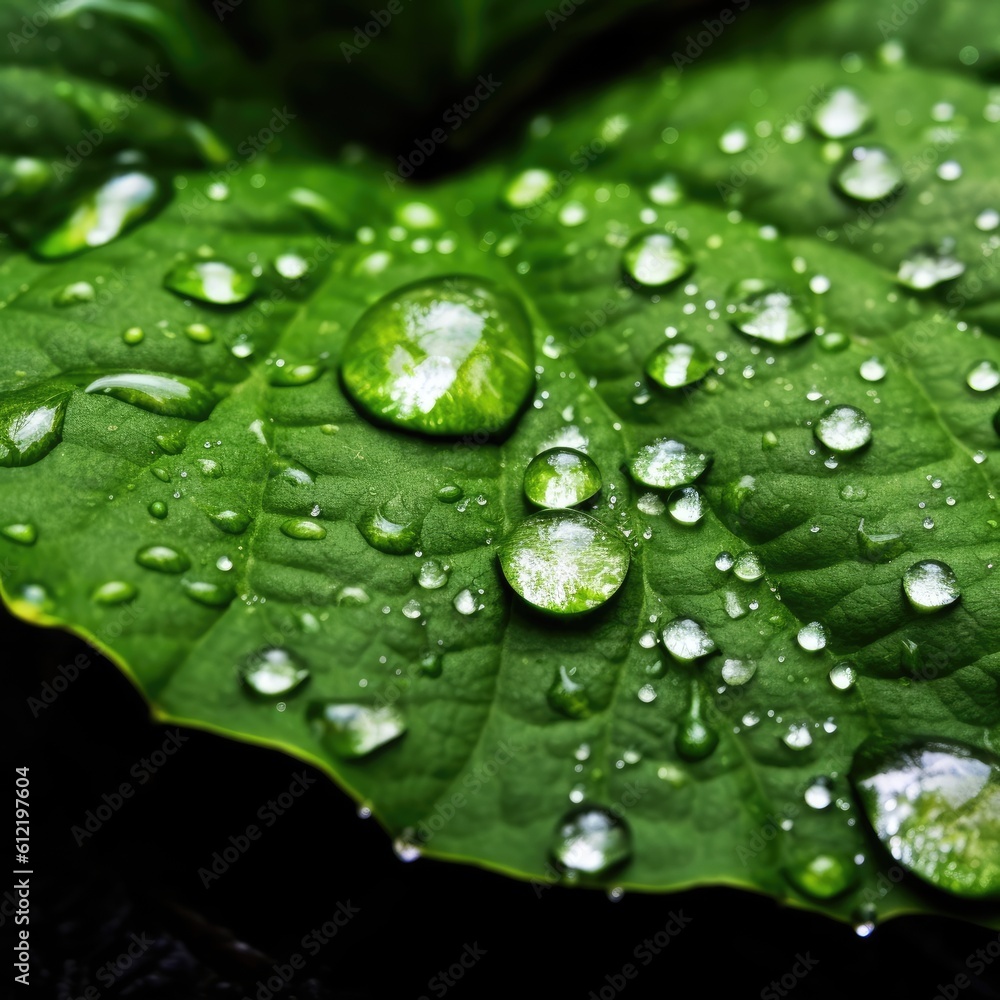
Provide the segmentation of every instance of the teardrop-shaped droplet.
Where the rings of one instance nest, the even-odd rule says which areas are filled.
[[[216,305],[236,305],[244,302],[252,296],[256,289],[256,280],[252,274],[222,261],[214,260],[180,261],[168,273],[164,280],[165,287],[181,296]]]
[[[25,546],[30,546],[36,543],[38,532],[36,526],[29,522],[16,522],[0,527],[0,535],[9,540]]]
[[[905,286],[918,291],[925,291],[953,278],[960,276],[965,270],[965,265],[952,254],[949,249],[928,246],[914,249],[900,263],[897,273],[897,280]]]
[[[557,712],[569,718],[582,719],[590,717],[595,709],[584,685],[576,676],[577,668],[560,665],[553,681],[547,692],[547,703]]]
[[[95,602],[105,605],[116,605],[132,601],[137,596],[138,590],[134,585],[126,581],[113,580],[96,587],[91,596]]]
[[[855,146],[847,155],[838,168],[835,177],[835,184],[841,192],[851,198],[861,201],[876,201],[887,198],[902,187],[904,176],[902,169],[888,151],[878,146]]]
[[[813,326],[807,318],[801,304],[796,296],[787,290],[758,279],[747,279],[737,283],[730,291],[731,307],[728,312],[732,323],[743,333],[753,338],[777,345],[785,345],[795,342],[813,331]]]
[[[512,422],[534,386],[532,327],[521,303],[508,291],[485,279],[465,275],[410,284],[382,298],[363,314],[353,328],[342,357],[343,382],[353,399],[367,414],[397,426],[434,435],[454,435],[502,431]]]
[[[658,438],[640,448],[632,460],[631,469],[633,477],[642,484],[663,489],[669,489],[690,484],[703,474],[711,463],[711,456],[682,441],[666,438]]]
[[[53,230],[34,244],[33,249],[39,256],[48,259],[55,259],[71,255],[90,248],[107,244],[148,213],[157,204],[159,189],[156,180],[142,172],[130,172],[113,177],[79,203],[68,217]]]
[[[719,740],[718,731],[704,719],[701,704],[701,697],[696,683],[692,683],[690,704],[687,712],[681,720],[675,740],[675,747],[679,756],[685,760],[695,762],[703,760],[711,755],[717,747]]]
[[[281,531],[288,537],[299,540],[319,540],[325,538],[327,533],[325,528],[315,521],[304,518],[293,518],[285,521],[281,524]]]
[[[696,346],[684,343],[668,342],[657,349],[646,360],[645,371],[647,375],[664,388],[671,389],[680,388],[694,383],[705,377],[714,367],[713,358]]]
[[[216,527],[228,534],[235,535],[243,534],[253,521],[251,516],[247,511],[225,508],[208,511],[207,516]]]
[[[667,233],[645,233],[634,237],[625,248],[623,255],[623,266],[626,273],[634,282],[643,287],[659,289],[678,281],[691,271],[694,265],[694,259],[687,244],[679,238]]]
[[[813,127],[824,137],[830,139],[843,139],[857,134],[871,121],[871,106],[852,88],[842,86],[834,88],[814,110],[812,120]]]
[[[1000,767],[996,758],[987,751],[958,743],[930,741],[896,748],[874,741],[862,745],[851,775],[871,825],[884,846],[901,865],[937,887],[968,898],[996,897],[1000,892]]]
[[[694,487],[683,487],[671,493],[667,501],[667,509],[672,519],[678,523],[686,525],[693,525],[702,520],[706,511],[706,503],[700,492]]]
[[[550,170],[538,168],[532,168],[522,171],[510,180],[503,191],[503,199],[509,208],[522,209],[530,207],[540,201],[552,192],[557,187],[557,178]]]
[[[903,578],[904,591],[914,609],[923,613],[937,612],[951,605],[960,598],[961,593],[956,576],[950,566],[937,560],[923,560],[912,565],[905,572]]]
[[[323,374],[324,366],[318,363],[302,363],[298,364],[285,364],[281,366],[272,366],[269,376],[270,385],[281,387],[294,387],[308,384],[316,380]]]
[[[664,628],[661,642],[674,659],[683,662],[692,662],[715,652],[716,644],[700,623],[688,618],[676,618]]]
[[[966,377],[966,383],[973,390],[979,392],[988,392],[1000,385],[1000,368],[995,361],[983,360],[974,364],[968,371]]]
[[[64,416],[71,391],[64,387],[47,387],[43,385],[4,394],[0,402],[0,466],[11,467],[30,465],[44,457],[61,441]]]
[[[552,856],[559,865],[569,873],[582,873],[592,875],[600,875],[625,863],[631,856],[632,850],[630,830],[624,821],[609,810],[591,805],[582,805],[565,815],[558,825],[552,847]]]
[[[187,597],[196,603],[213,608],[219,608],[226,607],[233,600],[235,593],[232,587],[227,584],[219,584],[207,581],[187,580],[181,580],[182,589]]]
[[[90,383],[84,390],[88,393],[101,393],[154,413],[194,420],[203,420],[211,413],[216,401],[212,394],[199,383],[183,377],[140,372],[103,376]]]
[[[342,758],[351,759],[363,758],[403,736],[407,729],[406,721],[399,708],[393,704],[374,706],[350,703],[326,702],[315,702],[310,706],[307,714],[313,733],[326,750]]]
[[[602,483],[599,469],[588,455],[570,448],[551,448],[539,454],[530,462],[525,472],[523,483],[526,497],[537,506],[548,508],[566,508],[582,503],[600,490]]]
[[[181,551],[165,545],[153,545],[141,549],[136,555],[136,562],[145,568],[165,573],[177,574],[184,572],[190,568],[190,559]]]
[[[866,525],[865,519],[860,519],[857,535],[860,556],[867,561],[878,563],[888,562],[906,550],[908,546],[902,533],[894,530],[878,530]]]
[[[831,668],[829,675],[830,683],[837,689],[843,691],[847,691],[853,688],[856,682],[857,674],[853,665],[847,661],[842,661]]]
[[[388,554],[405,554],[414,552],[420,544],[421,520],[412,517],[398,504],[390,503],[362,516],[358,523],[358,529],[367,542],[375,549]]]
[[[251,696],[264,700],[276,700],[288,697],[300,690],[310,677],[310,673],[292,653],[282,647],[271,647],[253,655],[246,660],[239,669],[239,677],[245,691]]]
[[[855,865],[830,854],[819,854],[807,860],[790,864],[785,870],[785,875],[789,882],[804,895],[817,900],[826,900],[834,898],[845,892],[856,882],[858,875]]]
[[[594,517],[575,510],[544,510],[523,520],[504,541],[499,552],[500,563],[508,584],[529,604],[542,610],[559,614],[575,614],[590,611],[602,605],[616,593],[624,581],[630,560],[628,548],[620,536]]]
[[[872,437],[872,426],[865,413],[856,407],[841,404],[830,407],[820,416],[815,425],[815,436],[824,446],[839,454],[848,454],[859,450],[868,444]]]

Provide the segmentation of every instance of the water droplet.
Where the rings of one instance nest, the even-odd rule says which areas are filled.
[[[325,702],[313,702],[309,707],[307,714],[313,733],[326,750],[341,758],[352,759],[364,758],[380,748],[400,738],[405,734],[407,726],[401,711],[394,705],[371,706],[351,703]]]
[[[462,488],[454,484],[446,484],[438,489],[436,493],[437,498],[442,502],[447,503],[454,503],[463,497],[463,492]]]
[[[750,136],[746,129],[740,125],[732,125],[720,137],[718,143],[720,150],[728,154],[736,154],[744,151],[748,147],[750,140]]]
[[[405,603],[401,609],[403,615],[412,620],[419,619],[422,613],[422,608],[419,602],[415,599],[411,599]]]
[[[499,558],[505,577],[512,587],[526,602],[539,609],[561,614],[574,614],[592,610],[602,605],[615,594],[624,581],[630,562],[629,551],[621,537],[592,516],[573,510],[546,510],[530,516],[520,523],[501,545]]]
[[[129,582],[117,580],[113,580],[98,586],[91,595],[95,602],[105,605],[116,605],[132,601],[138,594],[137,588]]]
[[[282,533],[291,538],[301,540],[318,540],[326,537],[326,529],[320,524],[312,520],[301,518],[292,518],[283,522],[281,526]]]
[[[147,510],[150,515],[158,519],[162,519],[166,517],[168,512],[167,504],[162,501],[153,501],[148,506]]]
[[[856,91],[848,87],[835,87],[814,110],[812,121],[814,128],[824,137],[830,139],[842,139],[857,135],[871,120],[871,107]]]
[[[56,306],[65,307],[93,302],[97,296],[93,285],[85,281],[79,281],[67,285],[55,295],[53,301]]]
[[[215,398],[200,384],[192,380],[180,377],[138,372],[104,376],[90,383],[84,390],[88,393],[100,393],[157,414],[180,417],[191,420],[203,420],[209,415],[215,404]]]
[[[448,568],[440,564],[437,560],[429,559],[422,563],[417,576],[417,583],[425,589],[431,590],[443,587],[448,581]]]
[[[708,758],[717,746],[719,741],[719,733],[703,719],[700,693],[696,683],[693,683],[688,711],[681,721],[675,740],[675,747],[679,756],[688,761],[695,762]]]
[[[127,345],[135,345],[141,342],[144,338],[145,334],[141,327],[135,326],[127,328],[123,333],[122,338]]]
[[[897,273],[897,280],[905,286],[918,291],[924,291],[962,274],[965,270],[965,265],[951,254],[946,248],[920,247],[911,251],[906,258],[901,261]]]
[[[989,232],[995,230],[1000,224],[1000,213],[995,209],[990,208],[984,210],[977,215],[975,221],[976,228],[984,232]]]
[[[522,209],[530,207],[540,201],[552,192],[558,185],[556,176],[549,170],[538,168],[531,168],[523,171],[509,181],[503,192],[503,199],[510,208],[517,209]]]
[[[652,684],[647,683],[641,686],[638,691],[638,699],[642,702],[646,704],[652,703],[657,697],[656,691]]]
[[[421,658],[418,664],[421,674],[428,677],[439,677],[443,671],[443,656],[433,651],[427,651]]]
[[[519,300],[501,287],[483,279],[461,276],[412,284],[387,295],[370,307],[355,324],[342,357],[343,383],[356,403],[369,415],[401,427],[436,435],[457,435],[501,431],[511,423],[534,386],[534,355],[530,322]]]
[[[683,196],[683,192],[679,181],[675,175],[667,174],[662,177],[649,188],[648,195],[651,201],[656,205],[665,206],[673,205],[680,201]]]
[[[24,522],[7,524],[0,529],[0,534],[9,540],[25,546],[31,546],[37,541],[38,533],[35,524]]]
[[[825,778],[818,778],[809,785],[804,793],[804,799],[807,805],[814,809],[821,810],[828,808],[831,804],[833,800],[832,792],[829,781]]]
[[[729,685],[738,686],[748,683],[756,673],[757,665],[755,661],[751,659],[728,658],[724,661],[721,672],[723,680]]]
[[[190,568],[191,563],[187,555],[180,551],[165,545],[151,545],[138,551],[136,555],[136,562],[142,567],[160,572],[176,574],[184,572]]]
[[[228,534],[239,535],[246,531],[252,522],[252,516],[247,512],[242,510],[222,509],[207,511],[207,516],[216,527]]]
[[[788,345],[811,333],[813,329],[796,297],[789,291],[756,279],[746,279],[734,285],[730,292],[731,308],[729,312],[733,324],[747,336],[778,345]]]
[[[651,354],[644,365],[646,374],[664,388],[673,389],[689,385],[700,380],[712,370],[714,363],[712,358],[695,346],[684,343],[669,342],[663,345]]]
[[[80,201],[68,217],[33,246],[34,252],[45,259],[56,259],[109,243],[150,211],[157,202],[159,190],[157,183],[151,176],[138,172],[129,172],[114,177]]]
[[[319,378],[324,372],[324,365],[317,363],[302,363],[292,365],[272,366],[269,373],[269,382],[272,386],[281,387],[294,387],[308,384]]]
[[[1000,797],[1000,768],[995,758],[984,750],[957,743],[931,742],[907,745],[897,749],[874,739],[861,747],[851,775],[872,828],[898,863],[939,888],[968,898],[993,897],[1000,891],[1000,831],[997,820]]]
[[[837,170],[835,181],[840,191],[849,197],[861,201],[876,201],[887,198],[901,188],[904,178],[903,171],[888,151],[878,146],[856,146],[846,156]]]
[[[558,215],[558,221],[563,225],[569,227],[574,227],[580,225],[586,221],[589,214],[587,208],[582,202],[576,201],[569,201],[560,208]]]
[[[186,596],[196,603],[213,608],[219,608],[226,607],[233,599],[235,595],[233,588],[227,584],[218,584],[206,581],[194,581],[185,579],[181,581],[182,588]]]
[[[816,422],[815,435],[820,442],[832,451],[841,454],[852,453],[864,447],[870,442],[872,435],[872,427],[865,413],[859,409],[848,405],[835,405],[826,410]]]
[[[812,745],[812,736],[808,726],[805,724],[793,724],[788,727],[786,732],[782,737],[782,741],[788,748],[796,751],[805,749]]]
[[[283,278],[294,281],[305,277],[309,270],[309,261],[297,253],[284,253],[276,257],[273,263],[275,271]]]
[[[984,360],[976,363],[968,370],[966,377],[967,385],[975,391],[980,392],[990,391],[1000,385],[1000,369],[994,361]]]
[[[421,523],[419,519],[413,519],[400,500],[396,499],[363,516],[358,523],[358,529],[367,542],[374,548],[386,554],[408,554],[414,552],[420,544]]]
[[[729,552],[720,552],[717,556],[714,562],[715,568],[721,572],[727,572],[733,568],[734,564],[734,560],[732,556]]]
[[[665,438],[659,438],[640,448],[631,463],[632,474],[637,481],[648,486],[666,489],[690,484],[705,472],[711,462],[711,456],[682,441]]]
[[[673,658],[681,662],[692,662],[715,652],[716,644],[700,623],[688,618],[678,618],[669,623],[663,630],[661,641]]]
[[[913,608],[920,612],[929,613],[938,611],[956,602],[961,595],[957,580],[953,571],[947,564],[934,560],[923,560],[912,565],[905,572],[903,578],[903,589]]]
[[[697,524],[704,516],[706,509],[705,501],[697,489],[693,487],[684,487],[671,493],[667,502],[667,508],[671,516],[676,522],[687,525]]]
[[[626,822],[607,809],[587,805],[573,810],[566,814],[558,826],[552,848],[552,854],[556,862],[570,873],[602,874],[625,863],[631,856],[631,835]]]
[[[203,323],[191,323],[186,326],[184,330],[187,337],[194,342],[202,344],[210,343],[214,341],[214,334],[211,328],[207,325]]]
[[[253,275],[222,261],[214,260],[182,261],[175,265],[164,279],[165,287],[181,296],[216,305],[236,305],[244,302],[252,296],[256,289],[256,281]]]
[[[820,854],[806,861],[791,864],[785,870],[785,874],[791,884],[805,895],[818,900],[828,900],[840,895],[853,885],[857,878],[855,867],[832,855]]]
[[[687,245],[679,238],[666,233],[645,233],[634,237],[628,244],[623,253],[623,266],[627,275],[636,283],[647,288],[662,288],[680,279],[690,272],[694,265],[694,259]]]
[[[746,582],[753,582],[760,579],[764,574],[764,568],[759,558],[755,553],[748,551],[737,556],[733,565],[733,573],[740,579]]]
[[[459,592],[455,597],[453,601],[454,608],[461,614],[468,616],[474,614],[479,608],[475,597],[472,593],[470,589],[466,588]]]
[[[529,464],[525,472],[523,484],[526,498],[538,506],[548,508],[563,508],[575,506],[590,498],[601,489],[600,470],[588,455],[570,448],[552,448],[537,455]]]
[[[547,701],[551,708],[564,716],[575,719],[585,719],[593,714],[594,707],[583,684],[576,677],[576,668],[560,665],[552,683],[547,692]]]
[[[821,623],[814,621],[802,627],[797,634],[798,645],[807,652],[817,652],[825,648],[827,641],[826,632]]]
[[[830,683],[837,689],[843,691],[847,691],[853,688],[856,682],[857,675],[854,666],[850,663],[846,661],[842,661],[830,669],[829,676]]]
[[[877,357],[872,357],[862,362],[859,368],[859,374],[865,380],[871,382],[877,382],[883,380],[887,374],[887,369],[882,361]]]

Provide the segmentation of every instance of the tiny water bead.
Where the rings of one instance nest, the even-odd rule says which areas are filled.
[[[552,856],[559,866],[569,873],[582,873],[592,875],[600,875],[625,863],[632,856],[631,833],[625,822],[608,809],[587,805],[582,805],[565,815],[558,825],[551,850]]]
[[[670,494],[667,503],[667,509],[672,519],[679,524],[688,525],[694,525],[701,521],[707,508],[704,498],[695,487],[683,487]]]
[[[244,510],[237,510],[226,508],[222,508],[206,512],[209,519],[219,530],[232,535],[240,535],[248,529],[253,520],[250,514]]]
[[[694,265],[694,259],[688,246],[678,237],[665,233],[645,233],[634,237],[628,244],[623,253],[623,267],[626,273],[634,282],[643,287],[659,289],[679,280],[691,271]]]
[[[372,547],[384,553],[395,555],[412,553],[418,548],[420,541],[421,524],[419,520],[412,517],[400,503],[391,502],[363,515],[357,524],[359,532]]]
[[[851,776],[870,822],[881,842],[901,865],[938,888],[969,898],[995,898],[1000,891],[1000,771],[996,758],[987,751],[960,743],[930,741],[895,747],[871,740],[858,753]]]
[[[859,93],[848,87],[835,87],[814,110],[812,120],[813,126],[819,134],[828,139],[841,139],[854,136],[870,123],[872,114],[871,107]]]
[[[856,407],[841,404],[830,407],[817,420],[814,431],[819,442],[832,451],[839,454],[847,454],[855,452],[866,446],[872,439],[872,426],[864,412]]]
[[[691,484],[706,471],[711,463],[711,456],[682,441],[666,438],[658,438],[640,448],[631,461],[632,475],[639,483],[656,488],[668,489]]]
[[[176,574],[182,573],[188,570],[191,564],[189,557],[181,551],[165,545],[151,545],[139,550],[136,555],[136,562],[144,568],[165,573]]]
[[[859,201],[876,201],[889,197],[901,188],[904,178],[903,171],[890,152],[879,146],[859,146],[850,150],[836,171],[835,184],[844,195]]]
[[[689,618],[676,618],[664,628],[661,639],[665,648],[676,661],[689,663],[713,654],[716,650],[716,644],[701,624]]]
[[[827,641],[826,631],[821,623],[814,621],[802,627],[797,634],[797,643],[804,650],[808,652],[817,652],[825,648]]]
[[[856,670],[852,664],[846,661],[842,661],[831,668],[829,675],[829,679],[834,688],[841,691],[847,691],[853,688],[856,682],[857,676]]]
[[[977,392],[988,392],[1000,385],[1000,367],[994,362],[990,360],[982,360],[974,364],[968,371],[966,377],[967,386]]]
[[[228,606],[235,596],[235,592],[229,584],[221,584],[200,580],[186,580],[181,580],[181,586],[185,596],[195,603],[212,608],[222,608]]]
[[[111,580],[97,587],[91,594],[92,599],[99,604],[110,606],[126,603],[134,600],[138,593],[136,586],[129,582],[118,580]]]
[[[0,530],[0,535],[9,540],[21,545],[30,546],[36,542],[38,536],[38,532],[36,526],[29,522],[17,522],[3,526]]]
[[[569,718],[578,719],[587,718],[593,714],[594,707],[583,684],[576,676],[576,668],[562,665],[557,670],[555,677],[546,694],[548,703],[553,710]]]
[[[270,385],[278,387],[295,387],[308,384],[319,378],[323,373],[326,367],[321,364],[304,362],[305,363],[276,365],[271,368],[268,378]]]
[[[813,327],[807,318],[797,297],[787,290],[758,279],[746,279],[733,286],[729,293],[730,305],[728,312],[732,323],[745,335],[777,345],[791,344],[812,332]]]
[[[538,168],[529,168],[518,174],[509,181],[503,191],[503,199],[509,208],[522,209],[530,207],[549,195],[557,187],[557,178],[550,170]]]
[[[808,860],[791,864],[786,868],[784,873],[789,882],[804,895],[817,900],[825,900],[832,899],[846,892],[857,880],[858,875],[854,865],[835,856],[827,854],[820,854]]]
[[[53,388],[43,385],[7,393],[0,400],[0,467],[15,467],[33,464],[45,456],[61,441],[63,424],[70,390],[63,388]]]
[[[219,260],[180,261],[169,271],[164,280],[165,287],[181,296],[216,305],[238,305],[249,299],[256,290],[256,280],[251,273]]]
[[[691,344],[670,342],[656,349],[647,359],[645,365],[645,373],[663,388],[676,389],[695,383],[705,377],[714,367],[714,360],[699,348]]]
[[[435,435],[455,435],[502,431],[513,421],[534,386],[532,327],[522,305],[511,293],[492,282],[472,276],[457,276],[410,284],[381,298],[357,320],[341,359],[344,385],[356,404],[370,416],[407,429]]]
[[[622,538],[596,518],[575,510],[544,510],[523,520],[502,543],[499,553],[500,564],[508,583],[527,603],[541,610],[561,614],[575,614],[590,611],[604,604],[618,591],[625,579],[630,563],[629,551]]]
[[[951,567],[944,563],[936,560],[923,560],[910,566],[903,575],[903,589],[910,603],[917,612],[932,613],[944,609],[957,601],[962,596],[957,579]]]
[[[103,376],[88,384],[84,391],[91,394],[100,393],[157,414],[179,417],[191,420],[203,420],[210,414],[215,405],[215,397],[198,382],[178,376],[171,376],[142,372]]]
[[[310,677],[310,673],[291,652],[281,647],[272,647],[263,650],[247,659],[239,669],[238,674],[241,683],[248,694],[254,697],[267,700],[276,700],[290,696],[301,688]]]
[[[281,530],[287,537],[299,540],[317,540],[325,538],[327,533],[325,528],[320,524],[312,520],[304,518],[292,518],[284,521],[281,525]]]
[[[925,291],[953,278],[960,276],[965,270],[965,265],[945,248],[921,247],[913,250],[900,262],[896,277],[900,284],[917,291]]]
[[[529,464],[524,475],[523,485],[526,498],[537,506],[549,508],[563,508],[575,506],[590,498],[600,490],[602,483],[599,468],[588,455],[570,448],[556,447],[540,453]]]
[[[306,713],[312,732],[326,750],[341,758],[350,759],[362,759],[403,736],[408,728],[405,719],[399,708],[393,704],[374,706],[329,701],[312,703]]]
[[[45,259],[57,259],[109,243],[145,215],[156,205],[159,195],[159,187],[155,179],[141,172],[129,172],[113,177],[96,190],[81,200],[66,219],[33,246],[34,252]]]

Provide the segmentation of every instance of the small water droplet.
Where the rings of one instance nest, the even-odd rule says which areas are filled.
[[[826,410],[816,422],[814,432],[819,442],[837,454],[845,454],[857,451],[866,446],[872,439],[872,426],[864,412],[855,407],[847,405],[835,405]]]
[[[118,580],[111,580],[97,587],[91,595],[95,602],[105,605],[116,605],[129,602],[135,599],[138,593],[137,588],[129,582]]]
[[[872,113],[870,105],[854,89],[847,87],[836,87],[817,105],[813,113],[812,124],[818,133],[828,139],[841,139],[854,136],[868,125],[871,120]]]
[[[903,589],[913,608],[919,612],[928,613],[939,611],[957,601],[961,595],[957,580],[953,571],[947,564],[934,560],[923,560],[912,565],[905,572],[903,578]]]
[[[281,525],[281,532],[290,538],[301,540],[317,540],[325,538],[327,533],[325,528],[320,524],[309,519],[301,518],[294,518],[284,521]]]
[[[966,377],[966,384],[976,392],[985,392],[990,391],[1000,385],[1000,367],[994,362],[990,360],[983,360],[974,364],[968,371]]]
[[[730,306],[729,313],[732,323],[743,333],[750,337],[777,345],[786,345],[797,341],[812,331],[813,327],[807,318],[799,301],[790,291],[757,279],[747,279],[737,283],[730,291]]]
[[[644,485],[665,489],[669,489],[690,484],[705,472],[711,463],[711,456],[682,441],[666,438],[659,438],[640,448],[631,461],[631,470],[635,479]]]
[[[678,618],[669,623],[663,630],[661,641],[673,658],[681,662],[691,662],[715,653],[716,645],[700,623],[688,618]]]
[[[647,375],[665,389],[677,389],[694,383],[705,377],[714,367],[714,360],[699,348],[693,345],[671,341],[655,350],[646,360],[644,368]]]
[[[601,478],[599,469],[589,456],[573,449],[560,447],[550,449],[539,454],[529,464],[524,475],[523,485],[526,497],[537,506],[548,508],[568,508],[584,502],[601,489]]]
[[[588,805],[572,810],[560,821],[552,847],[552,854],[556,862],[569,873],[602,874],[625,863],[631,856],[631,834],[625,821],[606,809]]]
[[[161,572],[175,574],[187,571],[191,564],[186,554],[169,546],[163,545],[151,545],[139,550],[136,555],[136,562],[144,568]]]
[[[681,239],[666,233],[645,233],[634,237],[628,244],[623,253],[623,267],[628,277],[639,286],[654,289],[663,288],[683,278],[693,268],[694,260],[689,248]]]
[[[402,737],[407,729],[407,724],[399,708],[394,704],[375,706],[328,701],[312,703],[306,713],[313,733],[326,750],[341,758],[350,759],[360,759]]]
[[[667,502],[667,508],[673,520],[681,524],[688,525],[696,524],[703,518],[706,508],[705,501],[697,489],[693,487],[684,487],[671,493]]]
[[[256,281],[253,275],[230,264],[219,260],[180,261],[169,271],[164,280],[165,287],[181,296],[216,305],[235,305],[243,303],[253,295],[256,289]]]
[[[814,621],[802,627],[797,634],[798,645],[807,652],[817,652],[825,648],[827,641],[826,632],[821,623]]]
[[[853,688],[856,682],[857,676],[856,671],[852,664],[846,661],[842,661],[831,668],[829,675],[830,683],[838,690],[847,691]]]
[[[38,532],[36,526],[29,522],[18,522],[5,525],[0,530],[0,534],[9,540],[25,546],[30,546],[35,544],[38,536]]]
[[[904,178],[903,171],[889,152],[879,146],[855,146],[847,155],[837,170],[835,177],[836,185],[844,195],[860,201],[877,201],[888,197],[901,188]]]
[[[210,414],[215,404],[215,397],[199,383],[183,377],[140,372],[102,376],[87,385],[84,391],[90,394],[100,393],[145,410],[162,415],[180,417],[191,420],[203,420]]]

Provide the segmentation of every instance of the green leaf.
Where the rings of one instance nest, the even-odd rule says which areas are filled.
[[[410,849],[549,882],[569,865],[580,883],[657,890],[714,882],[742,886],[849,921],[929,909],[997,923],[995,867],[964,880],[962,869],[994,854],[1000,617],[997,611],[997,389],[969,387],[966,372],[1000,360],[993,321],[997,287],[978,213],[1000,203],[990,167],[990,89],[963,65],[888,64],[859,38],[860,64],[805,43],[794,17],[770,50],[636,78],[590,100],[499,162],[417,191],[385,169],[265,160],[228,174],[228,199],[205,197],[215,178],[196,169],[176,176],[174,200],[116,240],[71,258],[47,263],[5,248],[0,425],[0,528],[6,600],[22,617],[73,628],[108,651],[160,716],[288,750],[326,770]],[[355,325],[384,297],[469,274],[522,304],[534,331],[534,390],[514,421],[441,436],[354,404],[365,371],[340,372]],[[957,181],[923,170],[874,212],[839,196],[830,181],[851,140],[834,149],[805,124],[816,89],[849,82],[873,107],[867,141],[910,163],[952,113],[948,157],[963,165]],[[873,737],[914,767],[921,747],[950,746],[979,787],[962,786],[967,811],[935,785],[913,808],[945,826],[980,823],[975,850],[954,846],[957,875],[942,857],[892,860],[892,808],[871,798],[881,787]],[[576,512],[543,515],[524,493],[524,473],[537,455],[557,447],[589,455],[603,484]],[[896,269],[916,246],[948,239],[966,274],[923,293],[899,284]],[[546,534],[528,581],[512,563],[547,523],[587,530],[628,574],[614,587],[561,535]],[[251,275],[245,301],[221,305],[168,276],[195,260],[224,262]],[[551,172],[540,201],[511,209],[503,198],[522,168]],[[560,600],[538,599],[537,581],[563,583],[571,560],[591,584]],[[647,245],[684,258],[639,268],[627,248],[648,233],[671,237]],[[735,127],[747,130],[747,148],[727,154],[719,143]],[[376,379],[397,363],[377,336]],[[671,343],[683,370],[668,377]],[[851,2],[822,13],[838,23]],[[907,845],[922,843],[907,816]]]

